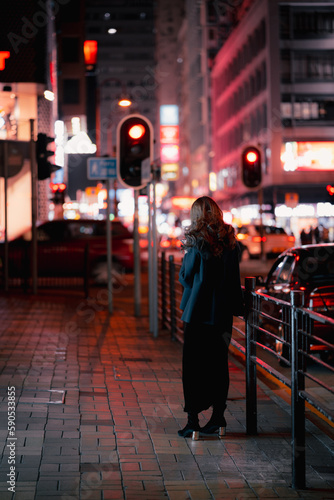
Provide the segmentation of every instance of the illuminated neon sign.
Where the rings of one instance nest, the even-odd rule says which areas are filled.
[[[5,68],[5,62],[10,56],[10,52],[8,51],[0,51],[0,71],[4,70]]]
[[[281,162],[282,166],[285,171],[325,171],[334,170],[334,142],[327,141],[317,142],[308,141],[308,142],[284,142],[281,149]]]
[[[166,144],[170,143],[168,144],[178,143],[179,137],[179,127],[176,125],[167,126],[161,125],[160,128],[160,139],[161,143]]]
[[[177,105],[162,105],[160,108],[160,138],[161,146],[160,150],[161,164],[161,176],[163,180],[177,180],[179,173],[179,165],[178,163],[180,158],[179,149],[179,110]]]

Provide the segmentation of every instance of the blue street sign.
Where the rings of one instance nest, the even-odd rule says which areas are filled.
[[[94,157],[96,158],[89,158],[87,165],[87,175],[88,179],[92,180],[96,180],[113,179],[117,177],[116,158],[103,158],[105,157],[100,158]]]

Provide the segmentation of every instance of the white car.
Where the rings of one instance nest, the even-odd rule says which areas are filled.
[[[263,230],[262,238],[264,249],[264,254],[268,256],[275,256],[290,248],[295,247],[295,236],[287,234],[284,228],[274,226],[264,225]],[[236,230],[236,237],[240,244],[242,255],[242,260],[249,258],[259,258],[261,255],[261,241],[260,226],[251,224],[238,227]]]

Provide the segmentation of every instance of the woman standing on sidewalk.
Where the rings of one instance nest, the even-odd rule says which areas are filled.
[[[222,212],[214,200],[205,196],[194,201],[191,210],[191,226],[186,230],[183,246],[185,253],[178,279],[184,288],[180,309],[183,310],[182,319],[185,323],[182,371],[183,390],[185,403],[184,411],[188,413],[187,425],[177,433],[183,437],[188,437],[198,430],[209,435],[219,430],[220,435],[225,434],[226,422],[224,416],[229,385],[228,350],[232,332],[233,315],[242,315],[244,310],[240,279],[238,251],[233,227],[224,222]],[[201,430],[199,426],[198,414],[212,406],[212,415],[208,423]]]

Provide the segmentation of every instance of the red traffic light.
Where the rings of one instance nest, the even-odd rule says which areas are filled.
[[[65,183],[54,183],[50,182],[49,186],[53,193],[53,198],[52,196],[51,200],[55,205],[64,204],[65,202],[65,192],[67,187]]]
[[[261,184],[262,178],[261,154],[259,149],[253,146],[249,146],[243,150],[241,157],[242,179],[245,186],[249,188],[253,188],[257,187]]]
[[[250,163],[255,163],[258,159],[258,154],[253,149],[246,154],[246,160]]]
[[[49,185],[50,189],[54,192],[61,192],[65,191],[67,186],[66,185],[65,183],[50,183]]]
[[[131,127],[128,132],[129,136],[133,139],[139,139],[143,137],[145,133],[145,127],[141,124],[136,124]]]
[[[118,178],[123,185],[127,187],[131,187],[135,189],[140,189],[147,184],[145,177],[142,178],[142,164],[146,165],[147,163],[151,164],[153,160],[153,127],[149,119],[142,115],[133,114],[122,119],[117,128],[117,172]]]
[[[326,188],[330,196],[334,196],[334,186],[330,185],[327,185]]]

